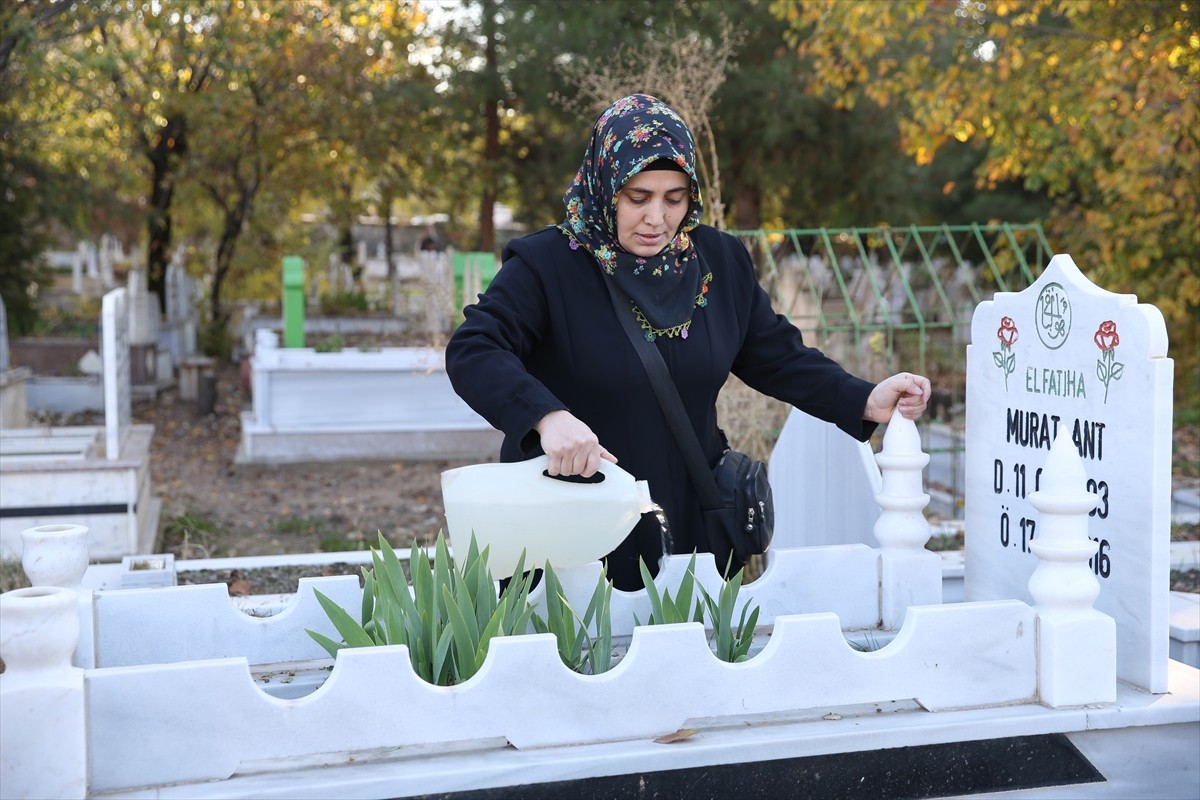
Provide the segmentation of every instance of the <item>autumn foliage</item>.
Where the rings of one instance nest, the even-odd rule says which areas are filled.
[[[1166,316],[1176,371],[1177,398],[1193,405],[1200,390],[1197,356],[1200,328],[1200,168],[1197,84],[1200,77],[1200,5],[1176,0],[898,0],[884,3],[777,0],[772,9],[792,23],[793,42],[810,62],[816,85],[847,106],[864,100],[900,109],[903,145],[918,163],[926,163],[951,139],[985,146],[988,152],[976,175],[981,187],[1015,179],[1055,200],[1051,217],[1043,221],[1053,248],[1071,256],[1095,284],[1158,306]]]

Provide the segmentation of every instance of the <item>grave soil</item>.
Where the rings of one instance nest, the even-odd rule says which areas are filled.
[[[407,548],[414,542],[432,543],[445,524],[440,485],[441,471],[470,462],[432,461],[346,462],[269,466],[236,464],[242,411],[250,405],[236,365],[224,365],[217,368],[216,402],[212,413],[199,414],[195,403],[181,400],[176,388],[168,389],[154,400],[135,404],[134,420],[155,425],[150,466],[155,495],[162,500],[159,552],[174,552],[178,558],[203,558],[367,549],[381,531],[393,546]]]

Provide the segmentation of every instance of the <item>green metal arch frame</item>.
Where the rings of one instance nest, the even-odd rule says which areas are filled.
[[[964,324],[938,263],[951,265],[954,274],[972,276],[962,287],[972,309],[993,292],[1017,291],[1032,284],[1054,254],[1040,225],[1003,223],[936,226],[760,229],[728,231],[748,244],[759,278],[783,314],[790,314],[802,292],[812,301],[809,322],[823,339],[838,333],[849,332],[855,347],[860,347],[867,336],[880,331],[886,337],[888,359],[894,358],[897,334],[914,331],[918,345],[918,370],[927,369],[926,342],[930,331]],[[791,297],[782,296],[779,284],[784,272],[779,248],[786,244],[796,256],[822,258],[830,269],[836,290],[822,292],[810,275],[800,281],[800,291]],[[877,312],[873,318],[870,307],[860,307],[852,287],[859,274],[866,281],[869,299]],[[903,296],[903,308],[893,308],[887,298],[894,285]],[[880,321],[878,310],[888,309]]]

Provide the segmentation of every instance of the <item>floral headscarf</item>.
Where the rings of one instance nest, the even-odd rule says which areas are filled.
[[[568,236],[571,249],[584,248],[594,257],[605,273],[632,299],[634,312],[650,342],[660,335],[687,338],[694,308],[706,305],[705,295],[712,276],[702,270],[699,257],[688,233],[699,224],[703,207],[694,165],[694,143],[689,130],[678,114],[663,102],[645,94],[634,94],[616,101],[598,117],[580,169],[563,197],[567,217],[558,227]],[[682,224],[669,244],[656,256],[642,258],[623,249],[618,241],[616,225],[617,195],[626,182],[653,162],[665,159],[676,163],[688,177],[690,184],[690,208]]]

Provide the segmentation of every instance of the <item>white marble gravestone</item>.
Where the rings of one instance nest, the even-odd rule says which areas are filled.
[[[882,491],[882,477],[870,444],[856,441],[835,426],[792,408],[769,458],[768,472],[774,500],[775,522],[772,549],[862,543],[875,546],[874,527],[881,513],[874,497]]]
[[[1162,312],[1130,295],[1114,294],[1090,283],[1068,255],[1056,255],[1034,285],[1019,293],[999,293],[976,308],[967,355],[967,374],[965,599],[1015,598],[1029,601],[1028,581],[1039,560],[1030,549],[1041,519],[1028,498],[1039,487],[1041,472],[1057,432],[1066,427],[1086,467],[1087,489],[1096,495],[1096,504],[1088,519],[1088,534],[1097,547],[1089,564],[1102,589],[1094,607],[1117,620],[1118,677],[1157,694],[1167,691],[1172,397],[1173,363],[1167,356],[1167,334]]]
[[[125,301],[128,315],[128,340],[130,345],[151,345],[157,342],[160,321],[159,316],[157,295],[148,291],[148,279],[144,271],[135,269],[128,273]]]
[[[199,294],[197,281],[188,274],[184,266],[182,249],[177,251],[166,272],[166,324],[160,331],[160,348],[169,353],[174,364],[178,364],[197,353],[197,333],[199,322],[198,304]]]
[[[128,334],[127,289],[119,288],[106,293],[102,300],[102,341],[106,450],[106,457],[110,460],[118,460],[123,441],[131,426],[131,380],[130,351]]]
[[[11,368],[10,359],[6,310],[2,298],[0,298],[0,431],[27,427],[27,383],[32,373],[28,367]]]
[[[2,297],[0,297],[0,373],[9,371],[10,362],[6,308]]]

